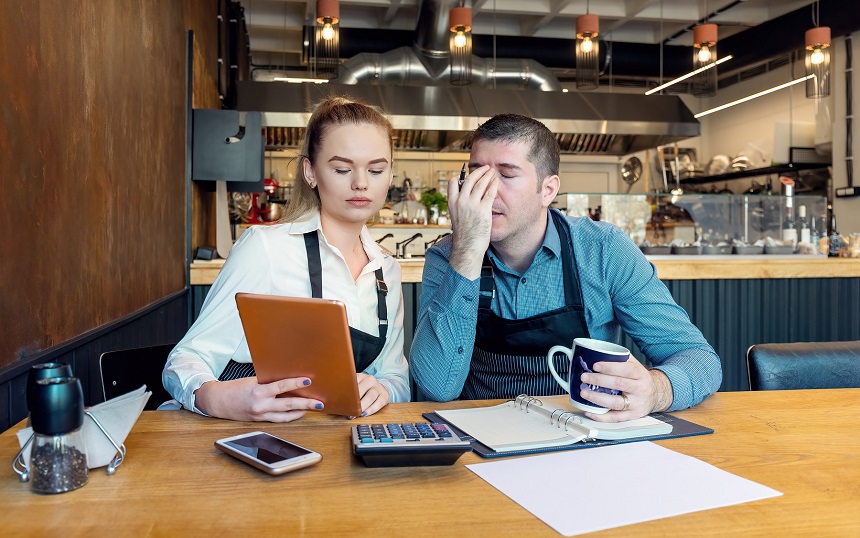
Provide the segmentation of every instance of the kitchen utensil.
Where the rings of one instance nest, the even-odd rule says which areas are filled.
[[[629,193],[633,186],[640,178],[642,174],[643,168],[641,160],[634,156],[628,159],[621,167],[621,175],[623,180],[627,185],[626,193]]]
[[[706,175],[710,176],[724,174],[730,169],[731,161],[729,157],[725,155],[714,155],[708,163],[705,171]]]

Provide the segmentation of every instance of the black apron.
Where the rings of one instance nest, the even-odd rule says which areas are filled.
[[[381,352],[385,344],[388,325],[386,295],[388,290],[384,281],[382,269],[378,267],[375,271],[377,286],[377,294],[378,304],[377,313],[379,321],[379,336],[374,336],[351,327],[349,328],[354,359],[356,366],[356,372],[363,372],[374,362]],[[311,286],[312,298],[322,298],[322,268],[317,230],[304,234]],[[224,381],[255,376],[255,371],[252,363],[240,363],[231,359],[219,377],[219,381]]]
[[[470,369],[459,399],[480,399],[513,398],[520,394],[539,395],[562,394],[566,392],[551,375],[547,363],[546,354],[553,345],[571,346],[574,338],[589,337],[580,285],[573,252],[569,225],[559,213],[549,211],[560,238],[565,306],[545,313],[522,319],[507,320],[492,312],[491,305],[496,292],[492,263],[485,253],[481,276],[476,334]],[[557,353],[553,360],[556,370],[561,373],[569,371],[569,362],[565,356]]]

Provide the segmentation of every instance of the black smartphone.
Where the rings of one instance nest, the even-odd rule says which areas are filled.
[[[459,176],[458,183],[458,189],[461,189],[466,177],[466,163],[464,163]]]
[[[322,456],[315,452],[285,440],[262,431],[257,431],[217,440],[215,444],[217,448],[269,474],[277,475],[312,465],[321,461]]]

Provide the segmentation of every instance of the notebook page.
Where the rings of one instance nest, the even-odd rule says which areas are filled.
[[[587,437],[571,431],[565,433],[565,429],[549,423],[548,419],[534,412],[528,413],[517,409],[509,402],[497,406],[469,409],[435,411],[438,415],[484,444],[498,452],[505,452],[530,448],[561,446],[575,443]]]

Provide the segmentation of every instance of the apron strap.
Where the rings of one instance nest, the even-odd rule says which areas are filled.
[[[386,296],[388,292],[388,289],[383,277],[383,272],[381,267],[375,270],[375,274],[377,285],[377,291],[378,305],[377,310],[379,322],[379,337],[385,340],[387,332],[388,321],[387,320],[387,309]]]
[[[482,264],[480,280],[479,303],[478,305],[479,309],[490,310],[492,301],[495,297],[496,290],[494,280],[494,268],[486,252]]]
[[[316,230],[304,233],[304,239],[308,261],[309,276],[312,294],[312,298],[322,298],[322,269],[319,245],[318,235]]]
[[[312,293],[312,298],[322,298],[322,268],[318,236],[317,231],[303,233],[308,261],[309,275]],[[387,308],[386,297],[388,290],[384,277],[382,269],[378,268],[375,272],[377,295],[378,303],[377,308],[377,312],[379,323],[379,336],[384,340],[386,338],[388,322],[387,317]]]
[[[573,306],[577,310],[584,310],[584,304],[576,266],[576,259],[571,244],[571,237],[570,228],[565,218],[556,212],[550,211],[553,220],[559,235],[561,247],[564,289],[565,295],[565,304]],[[570,259],[570,263],[566,262]]]

